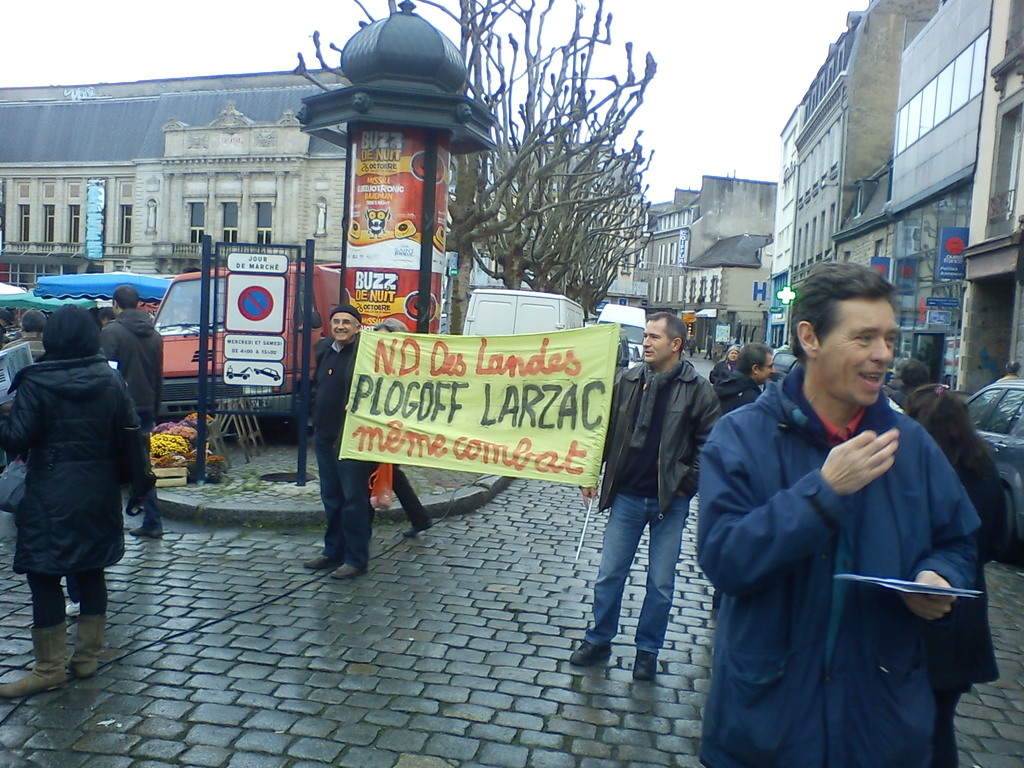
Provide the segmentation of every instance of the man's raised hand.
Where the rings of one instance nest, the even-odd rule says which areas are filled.
[[[835,447],[831,450],[821,469],[822,478],[840,496],[848,495],[860,490],[892,467],[899,444],[899,429],[892,429],[880,435],[872,431],[866,431]]]

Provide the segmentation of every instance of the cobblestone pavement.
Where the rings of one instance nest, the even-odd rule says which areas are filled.
[[[696,766],[701,707],[707,688],[711,640],[708,585],[695,569],[692,518],[679,567],[677,604],[655,683],[632,682],[632,637],[642,595],[642,572],[635,568],[624,599],[624,633],[609,665],[578,671],[566,659],[586,627],[604,517],[595,515],[578,563],[573,558],[583,517],[578,490],[531,481],[518,481],[475,514],[445,520],[416,540],[402,539],[394,526],[376,531],[370,574],[345,583],[304,571],[300,562],[319,552],[319,533],[234,529],[178,531],[159,541],[129,541],[127,557],[109,571],[111,602],[106,660],[96,677],[21,701],[0,702],[0,766],[139,768],[182,766],[305,768],[330,765],[357,768],[494,768]],[[1019,569],[991,566],[992,613],[1004,678],[965,697],[959,722],[966,766],[1019,768],[1024,750],[1024,672],[1021,656],[1024,581]],[[29,663],[29,595],[23,578],[8,571],[13,547],[9,515],[0,519],[0,637],[0,680]]]

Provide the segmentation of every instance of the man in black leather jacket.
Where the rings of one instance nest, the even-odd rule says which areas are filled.
[[[644,363],[622,373],[615,385],[611,423],[605,451],[605,471],[599,507],[611,509],[604,538],[601,564],[594,592],[594,623],[569,661],[575,666],[589,666],[608,658],[617,629],[624,585],[645,527],[650,530],[647,590],[636,633],[636,656],[633,679],[650,680],[655,677],[658,653],[664,641],[673,596],[675,573],[690,501],[696,491],[700,451],[721,411],[709,381],[698,375],[689,360],[681,358],[687,328],[680,318],[665,312],[649,316],[644,336]],[[582,490],[586,499],[596,499],[597,490],[591,487]]]

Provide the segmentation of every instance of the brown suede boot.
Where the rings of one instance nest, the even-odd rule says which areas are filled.
[[[106,616],[102,615],[94,616],[81,615],[77,622],[77,635],[74,652],[70,662],[71,674],[76,678],[87,678],[94,675],[98,666],[98,656],[103,646]]]
[[[23,697],[59,687],[67,680],[65,668],[67,647],[66,634],[66,624],[62,623],[53,627],[32,630],[33,648],[36,662],[30,673],[14,682],[0,686],[0,697],[7,698]]]

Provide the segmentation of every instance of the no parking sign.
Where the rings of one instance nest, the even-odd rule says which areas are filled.
[[[227,277],[225,326],[228,331],[236,332],[283,333],[284,329],[286,294],[286,276],[245,274],[231,272]]]

